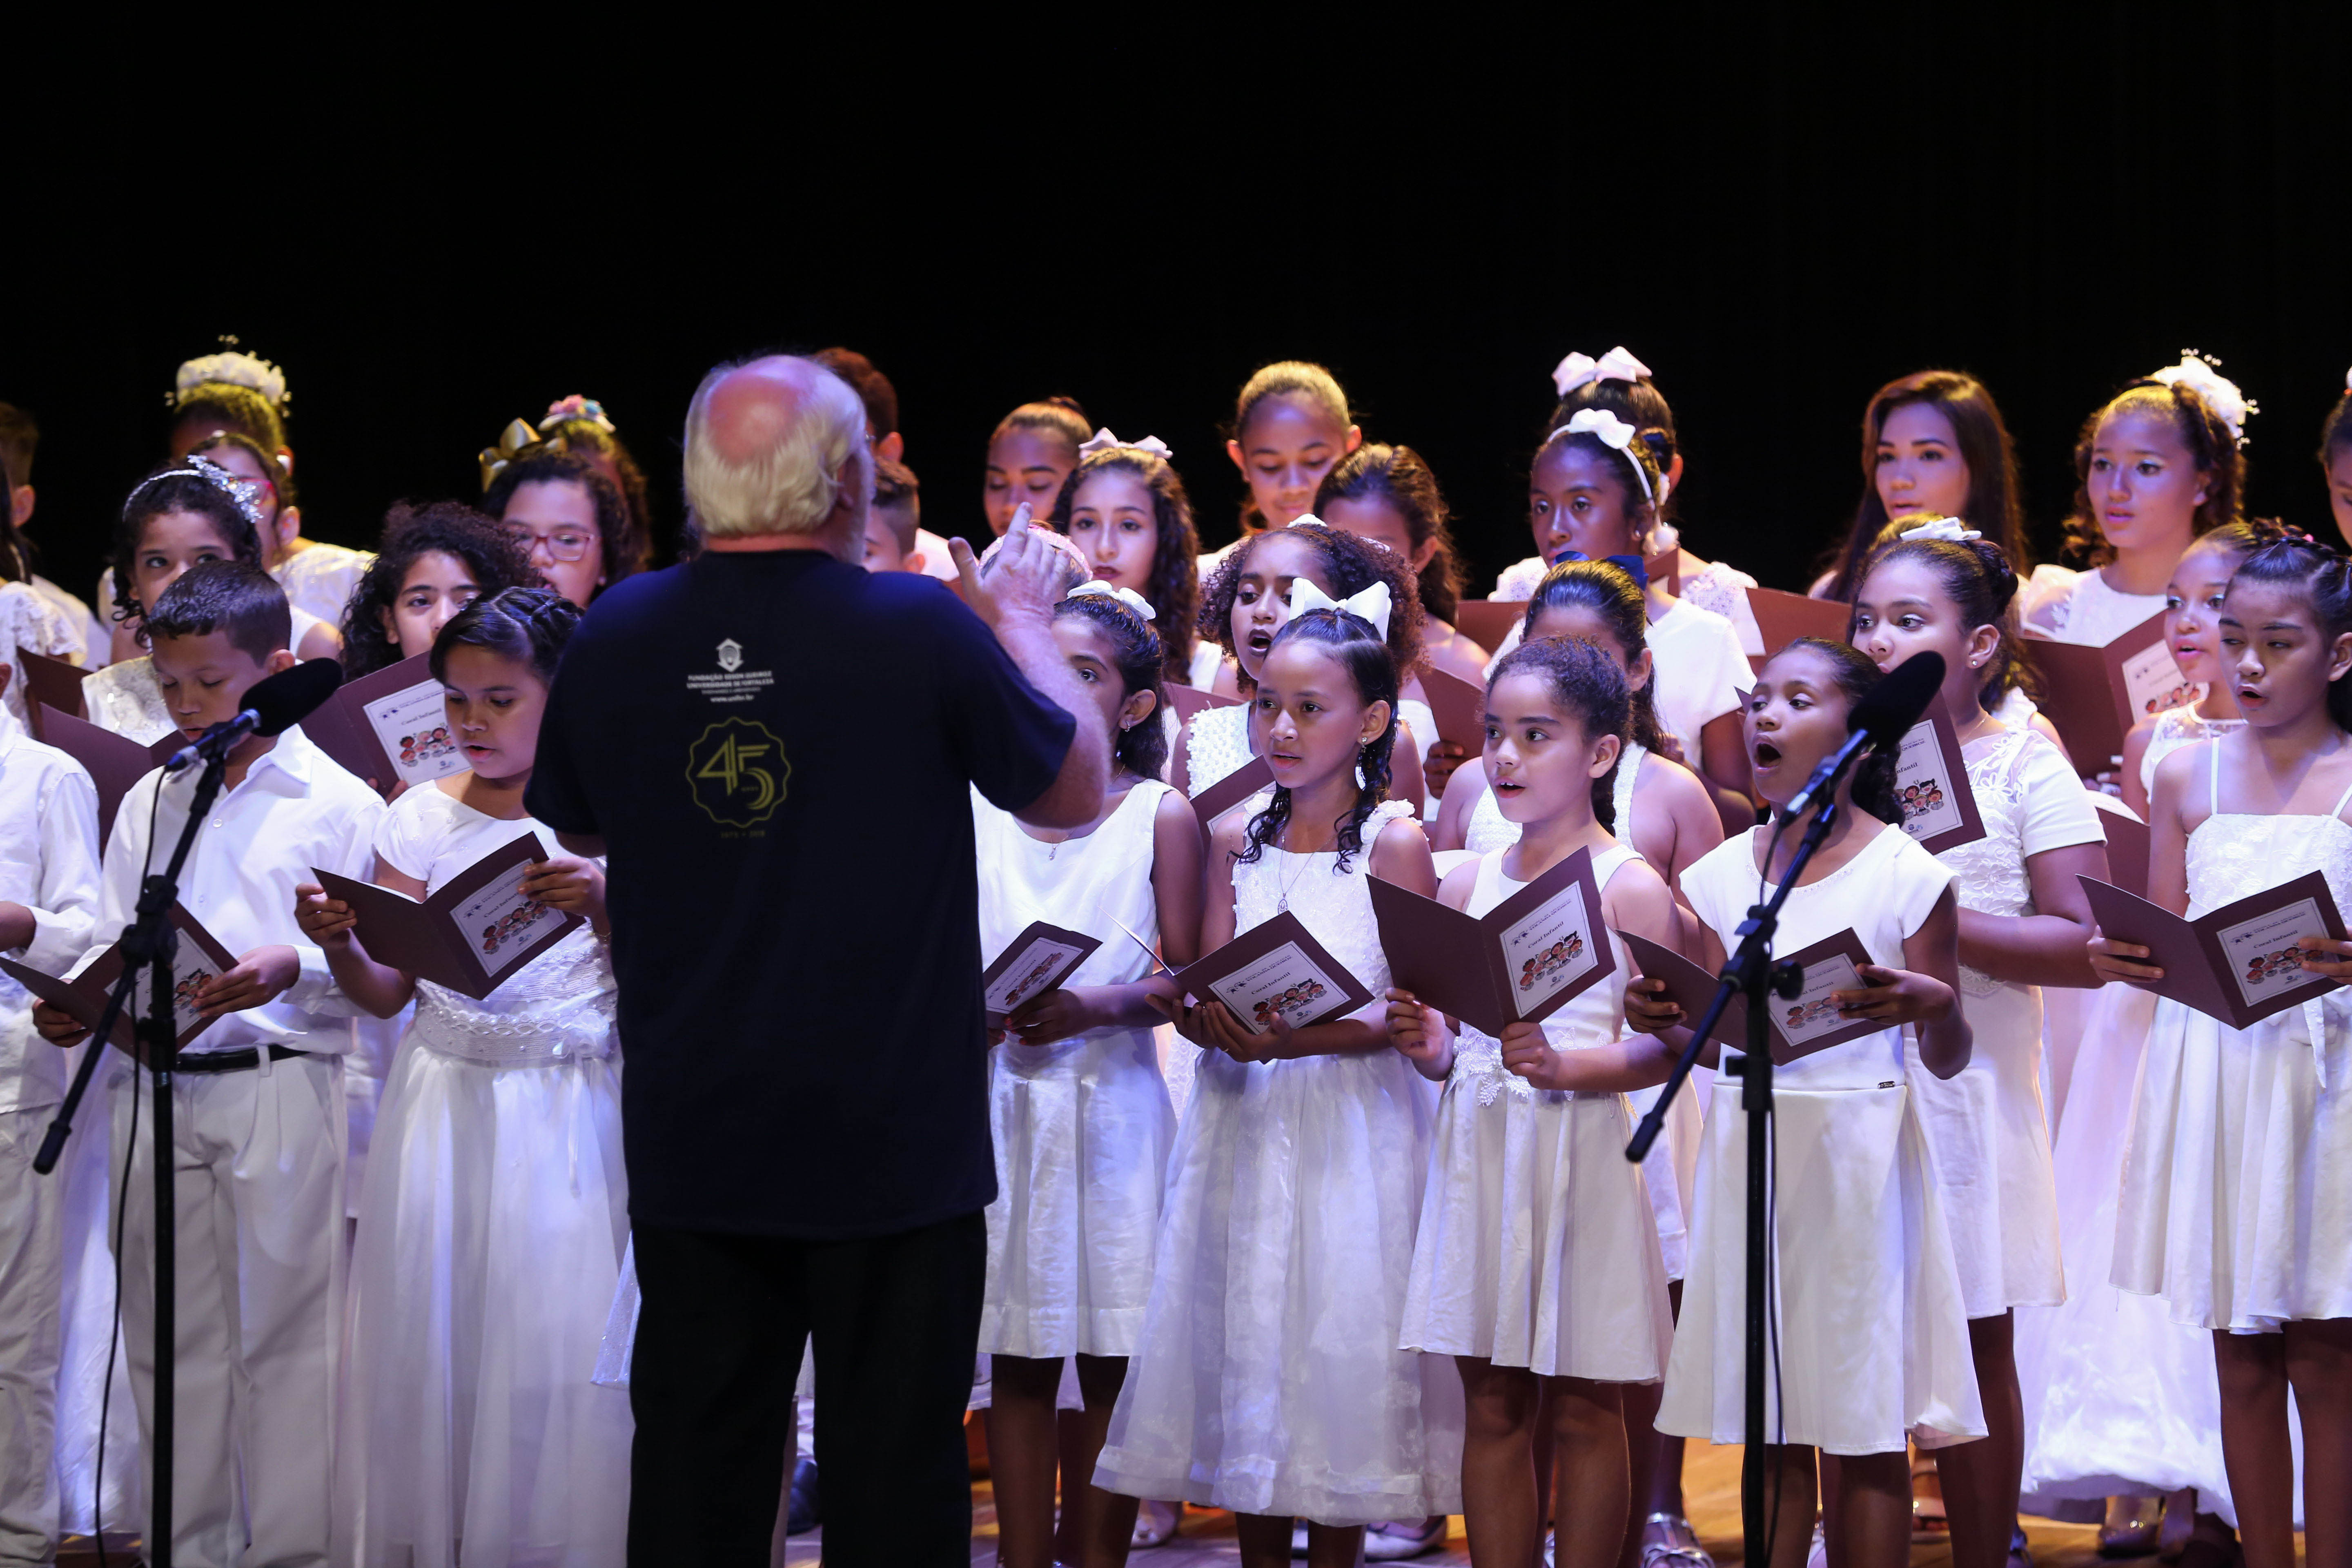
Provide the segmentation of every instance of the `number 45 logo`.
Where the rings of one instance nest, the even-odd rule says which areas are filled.
[[[747,719],[732,718],[710,724],[688,750],[688,782],[694,800],[717,824],[747,829],[767,821],[785,797],[790,768],[780,739],[763,724]]]

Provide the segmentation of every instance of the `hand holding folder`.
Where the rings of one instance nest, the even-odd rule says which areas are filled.
[[[2125,983],[2176,1001],[2239,1030],[2337,988],[2345,982],[2303,965],[2300,940],[2317,936],[2341,942],[2347,932],[2324,876],[2315,871],[2217,909],[2191,921],[2124,889],[2085,876],[2079,878],[2103,938],[2147,949],[2146,959],[2125,961],[2136,968],[2156,971],[2146,977],[2126,973]],[[2310,956],[2333,964],[2338,955],[2316,951]]]
[[[478,1000],[583,922],[580,915],[564,913],[522,894],[519,888],[531,866],[547,858],[536,834],[525,834],[499,847],[422,901],[394,890],[313,868],[312,874],[328,897],[349,905],[356,917],[354,934],[371,959]]]
[[[195,995],[206,983],[236,967],[236,961],[192,914],[175,902],[169,914],[180,938],[174,948],[172,973],[173,1012],[177,1033],[173,1048],[185,1047],[216,1020],[202,1013]],[[119,942],[108,949],[70,981],[37,971],[11,960],[0,957],[0,969],[43,1002],[72,1016],[85,1030],[96,1030],[109,998],[121,976],[124,962]],[[146,1056],[135,1037],[135,1026],[150,1015],[152,984],[142,969],[131,998],[119,1016],[108,1043],[144,1063]]]
[[[1510,1023],[1537,1023],[1616,970],[1615,955],[1607,939],[1590,849],[1580,849],[1513,894],[1485,916],[1475,918],[1374,877],[1368,883],[1383,947],[1398,988],[1497,1039]]]

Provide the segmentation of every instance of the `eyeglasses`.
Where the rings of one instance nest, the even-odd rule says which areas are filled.
[[[550,561],[556,563],[576,563],[585,558],[599,540],[596,531],[564,525],[541,533],[529,526],[510,526],[506,529],[510,537],[530,554],[535,557],[543,549]]]

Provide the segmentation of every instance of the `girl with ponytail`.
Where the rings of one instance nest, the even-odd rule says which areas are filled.
[[[2055,1182],[2042,1096],[2042,985],[2087,986],[2093,982],[2081,951],[2094,926],[2078,877],[2108,878],[2100,816],[2062,750],[2031,726],[2011,728],[1994,714],[2015,678],[2015,644],[2009,613],[2018,580],[2003,551],[1950,520],[1918,529],[1871,554],[1859,574],[1850,638],[1882,673],[1923,652],[1940,656],[1946,668],[1941,700],[1954,725],[1985,834],[1937,855],[1953,874],[1958,903],[1959,981],[1975,1049],[1959,1074],[1938,1078],[1910,1050],[1904,1073],[1927,1143],[1955,1255],[1989,1438],[1937,1450],[1935,1458],[1956,1562],[2006,1561],[2016,1522],[2024,1453],[2023,1398],[2016,1363],[2014,1308],[2054,1307],[2065,1299]]]

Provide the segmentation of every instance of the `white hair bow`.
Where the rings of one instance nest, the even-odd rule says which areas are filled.
[[[2218,361],[2210,359],[2192,349],[2185,350],[2179,363],[2154,372],[2147,379],[2167,384],[2186,384],[2213,414],[2223,421],[2234,441],[2242,447],[2246,441],[2242,426],[2246,417],[2260,411],[2256,403],[2246,397],[2237,384],[2218,373]]]
[[[1552,374],[1559,397],[1564,398],[1577,387],[1597,381],[1613,379],[1632,383],[1651,376],[1651,370],[1620,344],[1597,360],[1580,352],[1570,352],[1556,367]]]
[[[1980,532],[1966,526],[1962,520],[1947,516],[1930,520],[1903,531],[1899,538],[1906,541],[1916,539],[1958,542],[1975,541],[1982,537]]]
[[[1609,409],[1587,408],[1577,411],[1560,430],[1561,435],[1592,434],[1605,445],[1630,457],[1632,445],[1638,437],[1637,428]],[[1633,460],[1633,466],[1646,501],[1655,502],[1646,471],[1638,460]]]
[[[1156,615],[1152,605],[1141,595],[1133,590],[1101,579],[1090,579],[1071,588],[1066,597],[1099,596],[1108,597],[1124,605],[1147,623],[1155,620]]]
[[[1370,623],[1381,639],[1387,640],[1392,605],[1389,586],[1385,581],[1378,581],[1343,600],[1334,600],[1308,577],[1295,578],[1288,600],[1293,617],[1320,608],[1355,616]]]
[[[1128,448],[1156,456],[1164,460],[1172,460],[1172,453],[1170,447],[1156,436],[1150,436],[1136,441],[1121,441],[1107,427],[1097,427],[1094,436],[1077,447],[1081,458],[1099,452]]]

